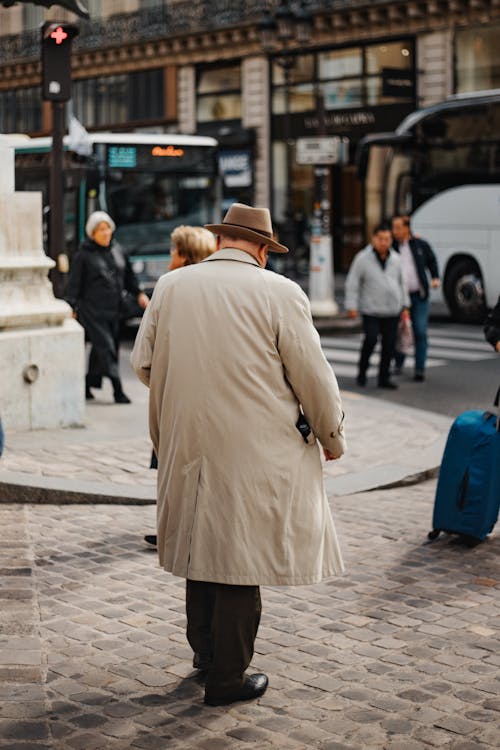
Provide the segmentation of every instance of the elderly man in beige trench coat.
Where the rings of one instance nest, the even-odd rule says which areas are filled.
[[[342,408],[336,378],[321,349],[319,337],[312,322],[308,299],[296,283],[265,269],[268,251],[287,252],[274,238],[269,210],[233,204],[220,225],[207,225],[218,237],[217,251],[199,264],[176,270],[160,277],[139,329],[132,356],[132,365],[141,381],[150,387],[150,432],[158,460],[158,492],[157,525],[160,564],[175,575],[186,578],[187,637],[195,653],[193,665],[206,671],[205,702],[215,706],[262,696],[268,684],[267,675],[244,673],[251,661],[261,610],[259,585],[300,585],[314,583],[342,572],[343,563],[323,484],[320,443],[327,461],[341,456],[345,449]]]

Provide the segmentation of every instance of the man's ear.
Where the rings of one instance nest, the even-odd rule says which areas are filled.
[[[259,247],[258,254],[258,258],[260,263],[262,267],[265,267],[267,262],[268,253],[267,248],[268,246],[265,244],[261,244]]]

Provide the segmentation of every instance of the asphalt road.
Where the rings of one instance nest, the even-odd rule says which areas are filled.
[[[408,356],[404,374],[394,379],[399,385],[398,391],[387,391],[376,388],[376,368],[372,367],[372,375],[366,388],[360,389],[355,382],[355,365],[359,350],[355,353],[353,373],[349,373],[345,360],[345,350],[352,352],[351,347],[355,340],[361,342],[361,336],[321,338],[331,345],[325,348],[336,372],[341,388],[357,391],[399,404],[403,404],[454,417],[463,410],[488,408],[491,404],[497,389],[500,385],[500,358],[484,340],[482,326],[456,324],[443,314],[431,316],[429,330],[430,334],[429,365],[425,383],[413,383],[413,358]],[[336,348],[343,350],[344,363],[338,358],[336,367]]]

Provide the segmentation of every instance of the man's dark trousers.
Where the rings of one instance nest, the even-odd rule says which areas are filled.
[[[359,377],[364,378],[369,365],[369,361],[380,335],[382,344],[378,381],[379,385],[386,383],[389,379],[389,372],[391,360],[394,354],[399,320],[399,316],[382,317],[369,315],[362,315],[364,338],[359,363]]]
[[[250,663],[254,652],[254,644],[261,616],[261,604],[259,586],[243,586],[186,580],[187,638],[194,652],[208,658],[210,662],[205,684],[206,692],[213,696],[222,696],[240,688],[244,682],[244,674]]]

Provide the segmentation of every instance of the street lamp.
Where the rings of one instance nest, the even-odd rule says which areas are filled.
[[[293,244],[295,240],[291,179],[292,169],[292,158],[290,130],[290,109],[289,105],[290,85],[290,73],[296,62],[294,57],[291,53],[291,47],[298,48],[309,43],[312,33],[312,17],[302,1],[299,5],[295,5],[285,0],[281,0],[280,5],[272,12],[267,9],[259,25],[259,29],[262,48],[268,54],[273,56],[273,61],[282,68],[284,80],[284,110],[283,129],[285,145],[286,163],[285,190],[285,220],[282,240],[286,244]]]

